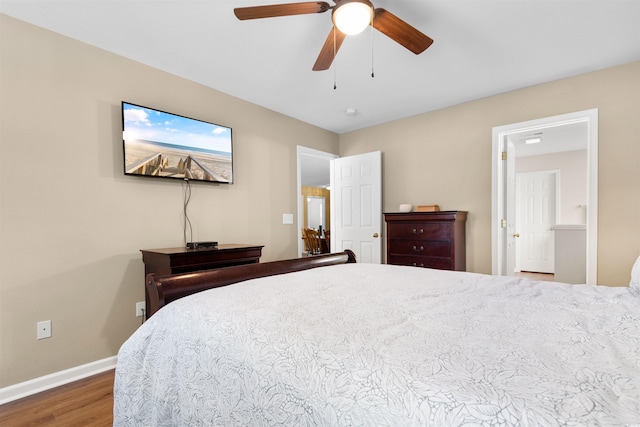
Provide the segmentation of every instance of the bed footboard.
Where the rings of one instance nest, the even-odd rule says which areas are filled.
[[[147,308],[147,319],[166,304],[183,297],[204,290],[228,285],[251,279],[270,276],[325,266],[350,263],[356,263],[355,254],[348,249],[343,252],[293,259],[237,266],[159,277],[153,273],[148,275],[145,282],[151,306]]]

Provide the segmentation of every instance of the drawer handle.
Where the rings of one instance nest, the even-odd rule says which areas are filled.
[[[418,249],[418,247],[414,245],[413,248],[414,251],[423,251],[424,249],[423,245],[422,247],[421,245]]]
[[[411,231],[413,231],[413,234],[423,234],[424,232],[424,230],[422,228],[418,230],[415,228]]]

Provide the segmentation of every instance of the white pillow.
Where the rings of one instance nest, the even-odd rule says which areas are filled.
[[[631,278],[629,286],[630,286],[632,292],[636,293],[636,294],[640,295],[640,255],[635,262],[632,268],[631,273]]]

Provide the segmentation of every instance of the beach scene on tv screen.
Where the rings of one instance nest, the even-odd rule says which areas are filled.
[[[233,182],[231,129],[226,127],[213,124],[123,102],[124,146],[125,170],[127,174],[155,176],[229,183]]]

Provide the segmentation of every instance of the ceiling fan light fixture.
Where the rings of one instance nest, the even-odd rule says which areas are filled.
[[[373,15],[373,5],[367,0],[343,0],[338,3],[332,14],[332,19],[335,26],[343,33],[347,35],[355,35],[361,33],[371,22]]]

